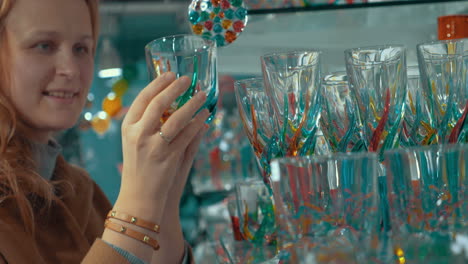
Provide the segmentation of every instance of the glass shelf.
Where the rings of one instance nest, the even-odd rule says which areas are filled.
[[[315,11],[335,10],[348,9],[364,8],[381,7],[396,6],[411,5],[432,4],[436,3],[459,2],[463,2],[467,0],[380,0],[372,1],[365,3],[341,4],[318,4],[305,6],[295,7],[271,8],[254,9],[250,8],[248,13],[251,15],[275,14],[282,13],[308,12]]]
[[[261,75],[260,56],[267,53],[296,50],[319,49],[323,51],[323,72],[344,71],[344,50],[350,48],[387,44],[401,44],[407,47],[407,61],[409,66],[417,63],[416,56],[416,44],[424,42],[432,41],[437,39],[437,20],[439,16],[468,13],[468,6],[467,1],[439,1],[424,4],[382,6],[371,8],[342,9],[319,12],[272,13],[255,15],[250,12],[249,21],[244,31],[234,44],[218,49],[218,68],[221,73],[244,77]]]

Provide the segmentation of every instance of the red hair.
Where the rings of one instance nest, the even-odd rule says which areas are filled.
[[[0,0],[0,129],[0,205],[8,200],[15,203],[19,216],[24,226],[26,232],[33,235],[35,227],[35,216],[47,212],[56,198],[54,191],[55,189],[60,188],[59,184],[63,184],[63,182],[49,182],[41,177],[37,172],[36,166],[33,160],[31,146],[27,137],[28,131],[19,119],[14,107],[4,92],[6,87],[11,86],[10,74],[8,71],[11,59],[8,53],[8,42],[5,31],[5,20],[16,0]],[[99,27],[98,0],[82,0],[86,2],[90,13],[94,40],[94,54],[99,33],[98,30]]]

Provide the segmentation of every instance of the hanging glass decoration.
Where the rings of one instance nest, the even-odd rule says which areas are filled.
[[[191,28],[193,33],[200,36],[205,39],[215,41],[218,47],[228,45],[234,42],[243,31],[248,21],[247,10],[245,7],[243,0],[193,0],[188,8],[188,16]]]

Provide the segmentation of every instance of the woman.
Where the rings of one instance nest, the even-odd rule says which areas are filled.
[[[121,190],[113,208],[100,189],[83,170],[69,165],[58,153],[60,148],[51,137],[54,133],[74,125],[82,111],[91,82],[98,29],[97,0],[0,0],[0,263],[141,263],[181,263],[191,257],[185,245],[178,213],[179,203],[188,173],[201,138],[206,129],[205,121],[209,114],[207,110],[200,111],[194,118],[195,111],[202,106],[207,96],[200,92],[163,124],[159,122],[162,112],[189,86],[190,80],[185,77],[175,80],[174,74],[168,73],[149,84],[136,98],[122,124],[123,166]],[[159,224],[159,230],[148,229],[148,225],[155,227]]]

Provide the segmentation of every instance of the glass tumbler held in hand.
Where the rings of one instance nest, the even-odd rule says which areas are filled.
[[[148,71],[151,79],[154,79],[166,72],[174,72],[177,78],[185,75],[191,77],[192,81],[189,88],[171,104],[170,108],[166,110],[161,118],[163,124],[170,116],[174,112],[181,107],[199,91],[203,91],[207,93],[207,98],[206,102],[202,108],[207,108],[211,113],[208,122],[212,120],[215,114],[218,95],[217,71],[216,62],[216,46],[212,41],[206,40],[196,36],[188,35],[174,35],[160,38],[152,41],[146,45],[145,50]]]

